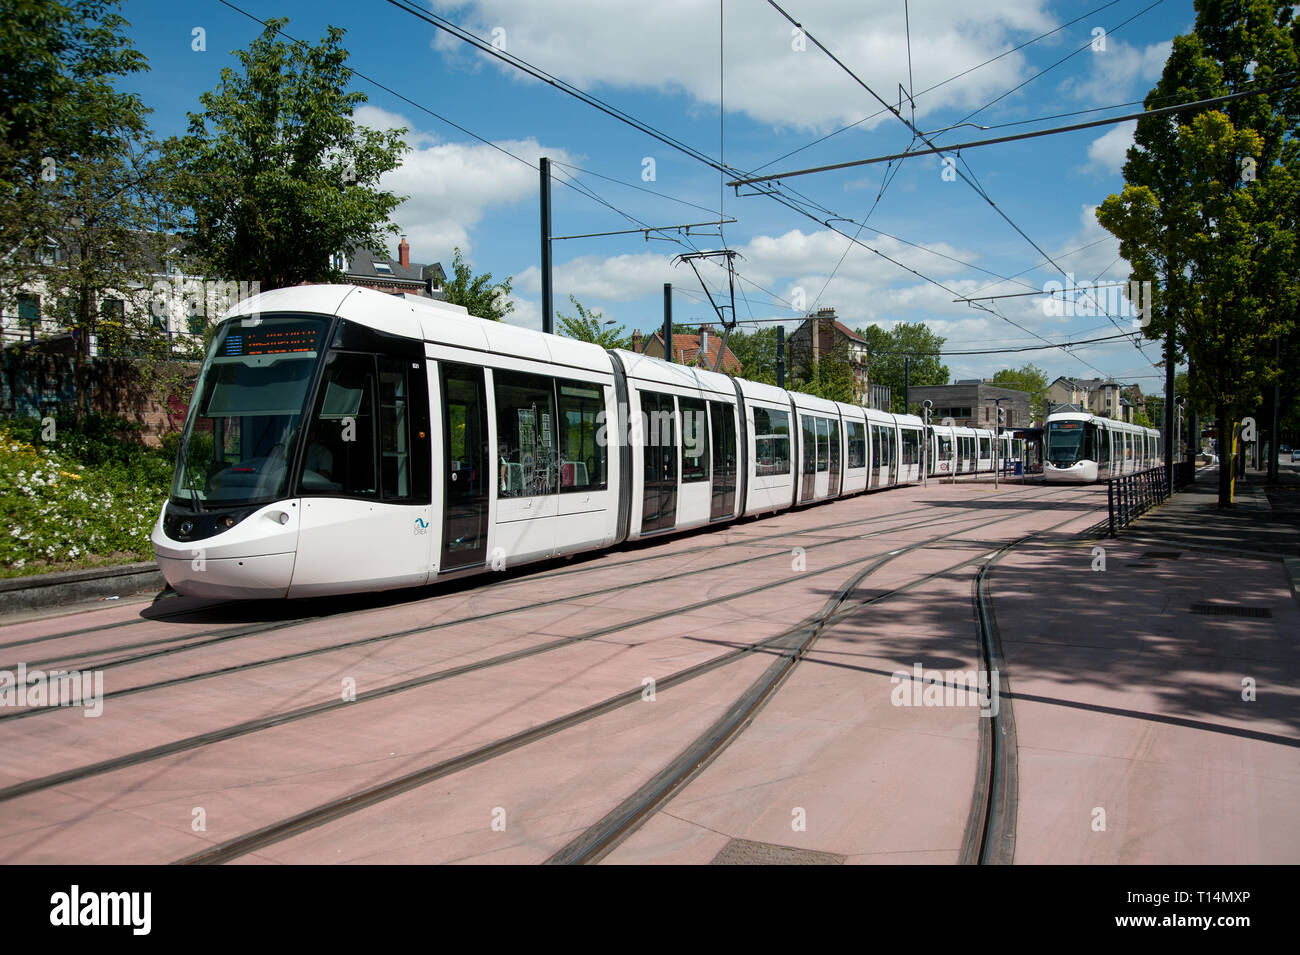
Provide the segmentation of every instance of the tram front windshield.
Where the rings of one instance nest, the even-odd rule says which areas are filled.
[[[1047,460],[1057,467],[1072,465],[1086,455],[1087,451],[1085,439],[1086,430],[1084,421],[1049,421],[1047,436]]]
[[[179,453],[171,494],[172,502],[199,510],[265,503],[283,497],[288,485],[288,472],[312,378],[322,352],[329,319],[296,315],[266,315],[231,319],[219,328],[200,374]]]

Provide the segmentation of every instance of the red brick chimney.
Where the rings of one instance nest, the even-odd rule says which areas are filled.
[[[398,247],[399,255],[399,261],[402,268],[406,269],[410,269],[410,247],[405,236],[403,236]]]
[[[643,337],[641,332],[638,329],[633,331],[632,340],[632,350],[639,353],[642,349],[642,343]]]

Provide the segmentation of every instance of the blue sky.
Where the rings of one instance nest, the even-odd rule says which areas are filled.
[[[237,6],[260,18],[289,16],[288,34],[316,43],[330,24],[344,27],[350,66],[520,158],[515,159],[362,80],[356,86],[371,97],[356,117],[371,126],[406,126],[412,150],[384,184],[409,199],[395,214],[417,261],[448,264],[457,245],[477,270],[515,278],[515,324],[540,328],[537,156],[550,156],[559,179],[571,178],[637,223],[558,181],[553,188],[553,230],[557,236],[706,221],[725,215],[739,221],[668,241],[629,235],[554,243],[556,310],[571,313],[569,294],[628,328],[656,328],[662,321],[662,283],[673,282],[676,321],[713,320],[690,266],[670,264],[677,253],[726,247],[739,251],[736,309],[739,319],[788,319],[792,329],[805,308],[833,306],[848,327],[924,321],[948,339],[945,349],[1011,348],[1043,343],[1008,321],[951,299],[1032,291],[1066,280],[967,183],[949,178],[934,155],[785,180],[781,183],[845,220],[835,224],[898,265],[764,195],[736,196],[715,170],[473,49],[384,0],[359,3],[237,0]],[[912,133],[767,3],[759,0],[485,0],[453,3],[415,1],[462,27],[734,168],[774,173],[905,151]],[[900,85],[915,90],[916,123],[924,132],[975,122],[933,137],[938,144],[955,143],[1133,112],[1160,75],[1172,39],[1195,22],[1191,0],[1049,3],[1036,0],[907,1],[883,0],[787,0],[781,6],[883,98],[897,102]],[[1132,123],[964,151],[960,167],[1034,243],[1080,281],[1125,282],[1129,272],[1115,241],[1096,224],[1091,208],[1123,186],[1120,171]],[[152,70],[134,80],[160,136],[184,132],[187,114],[262,27],[218,0],[196,0],[182,8],[164,0],[125,0],[132,39]],[[1077,348],[944,359],[954,378],[978,377],[1030,361],[1054,376],[1096,377],[1100,373],[1159,392],[1158,346],[1121,341]],[[1054,343],[1119,333],[1104,314],[1049,316],[1036,295],[993,302],[1005,317]],[[701,268],[715,293],[725,288],[725,274],[709,265]],[[1097,111],[1030,124],[1023,121],[1084,110]],[[203,29],[206,50],[194,51],[194,28]]]

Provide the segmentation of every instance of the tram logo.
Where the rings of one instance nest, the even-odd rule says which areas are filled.
[[[979,706],[981,717],[996,717],[999,710],[999,671],[952,671],[924,670],[920,663],[915,663],[911,672],[895,671],[891,677],[892,684],[891,701],[894,706]]]
[[[413,531],[414,535],[419,536],[427,534],[427,530],[430,525],[421,518],[417,517],[415,520],[413,527]]]

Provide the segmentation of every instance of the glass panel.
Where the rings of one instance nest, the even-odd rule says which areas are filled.
[[[561,380],[557,382],[561,429],[559,474],[561,492],[575,492],[607,488],[607,441],[597,442],[596,437],[601,427],[596,418],[605,409],[603,389],[598,385]]]
[[[847,468],[861,468],[866,466],[866,447],[865,426],[856,422],[850,422],[846,423],[847,433],[848,451]]]
[[[445,459],[443,465],[445,503],[442,554],[442,570],[470,566],[484,559],[486,550],[488,483],[491,479],[485,400],[484,373],[481,368],[444,362],[441,367]]]
[[[829,468],[829,422],[824,417],[816,419],[817,472],[826,472]]]
[[[377,434],[375,359],[372,355],[332,351],[326,358],[319,399],[308,430],[301,485],[304,493],[339,494],[352,497],[375,498],[379,496],[379,484],[376,466]]]
[[[681,450],[683,483],[705,481],[709,479],[709,461],[708,432],[706,406],[704,400],[689,398],[679,398],[678,403],[682,419],[682,443]]]
[[[790,446],[789,415],[787,411],[761,408],[754,408],[756,456],[756,477],[786,474],[790,473]]]
[[[288,492],[289,462],[299,436],[303,410],[329,319],[297,316],[263,316],[260,321],[231,320],[217,332],[198,380],[170,494],[173,501],[199,508],[207,505],[232,506],[275,500]],[[281,337],[296,344],[292,351],[276,343]]]
[[[379,358],[380,408],[380,428],[383,499],[388,500],[405,500],[412,497],[412,482],[411,398],[407,380],[407,362],[386,358]]]
[[[802,459],[801,474],[810,474],[815,472],[817,459],[817,435],[815,419],[811,416],[800,415],[801,429]]]
[[[559,484],[559,459],[556,439],[553,379],[529,374],[497,370],[494,374],[497,420],[500,493],[502,497],[536,496],[556,492]]]

